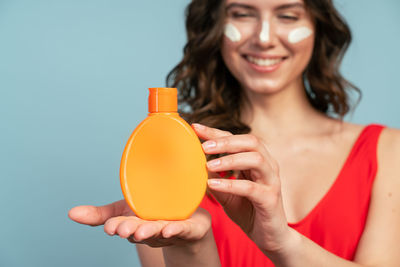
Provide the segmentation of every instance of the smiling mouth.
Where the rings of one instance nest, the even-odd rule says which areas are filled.
[[[262,58],[254,57],[249,55],[245,55],[244,58],[248,61],[256,65],[263,67],[268,67],[276,65],[280,63],[284,60],[286,59],[286,57],[272,58]]]

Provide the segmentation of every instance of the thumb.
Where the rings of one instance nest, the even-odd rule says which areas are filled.
[[[120,216],[127,213],[127,209],[129,209],[124,199],[119,201],[118,201],[102,206],[93,206],[89,205],[81,206],[77,206],[70,209],[68,213],[68,217],[72,220],[79,223],[88,225],[92,226],[96,226],[104,224],[109,218],[113,217]]]

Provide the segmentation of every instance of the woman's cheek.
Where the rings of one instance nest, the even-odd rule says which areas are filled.
[[[288,34],[288,42],[292,44],[296,44],[303,41],[304,40],[309,38],[313,33],[313,31],[309,28],[305,26],[303,26],[291,30]]]
[[[312,28],[305,26],[297,26],[299,27],[284,28],[278,29],[276,32],[285,47],[293,52],[296,51],[300,52],[301,51],[305,52],[310,49],[307,48],[312,48],[313,46],[314,39],[312,38],[314,35]]]
[[[235,43],[240,41],[242,37],[242,35],[239,30],[235,25],[231,23],[227,23],[224,28],[224,33],[225,37],[229,39],[231,42]]]
[[[224,35],[229,42],[236,45],[236,44],[240,44],[246,42],[254,33],[254,27],[253,23],[239,23],[239,25],[229,22],[225,24],[224,29]]]

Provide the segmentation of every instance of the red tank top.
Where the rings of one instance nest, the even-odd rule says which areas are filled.
[[[311,211],[307,216],[297,223],[289,223],[288,225],[329,251],[347,260],[353,260],[360,238],[363,232],[368,212],[372,186],[377,170],[377,142],[383,126],[377,125],[368,125],[362,130],[354,144],[339,174],[333,184],[325,195]],[[237,267],[251,266],[253,267],[266,266],[270,267],[274,265],[258,248],[237,225],[230,220],[219,203],[211,196],[206,196],[201,204],[212,216],[212,227],[222,266]]]

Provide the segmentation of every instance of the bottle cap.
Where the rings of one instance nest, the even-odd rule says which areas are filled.
[[[149,88],[150,94],[149,93],[148,103],[148,109],[150,113],[159,112],[177,112],[177,89],[175,88]]]

